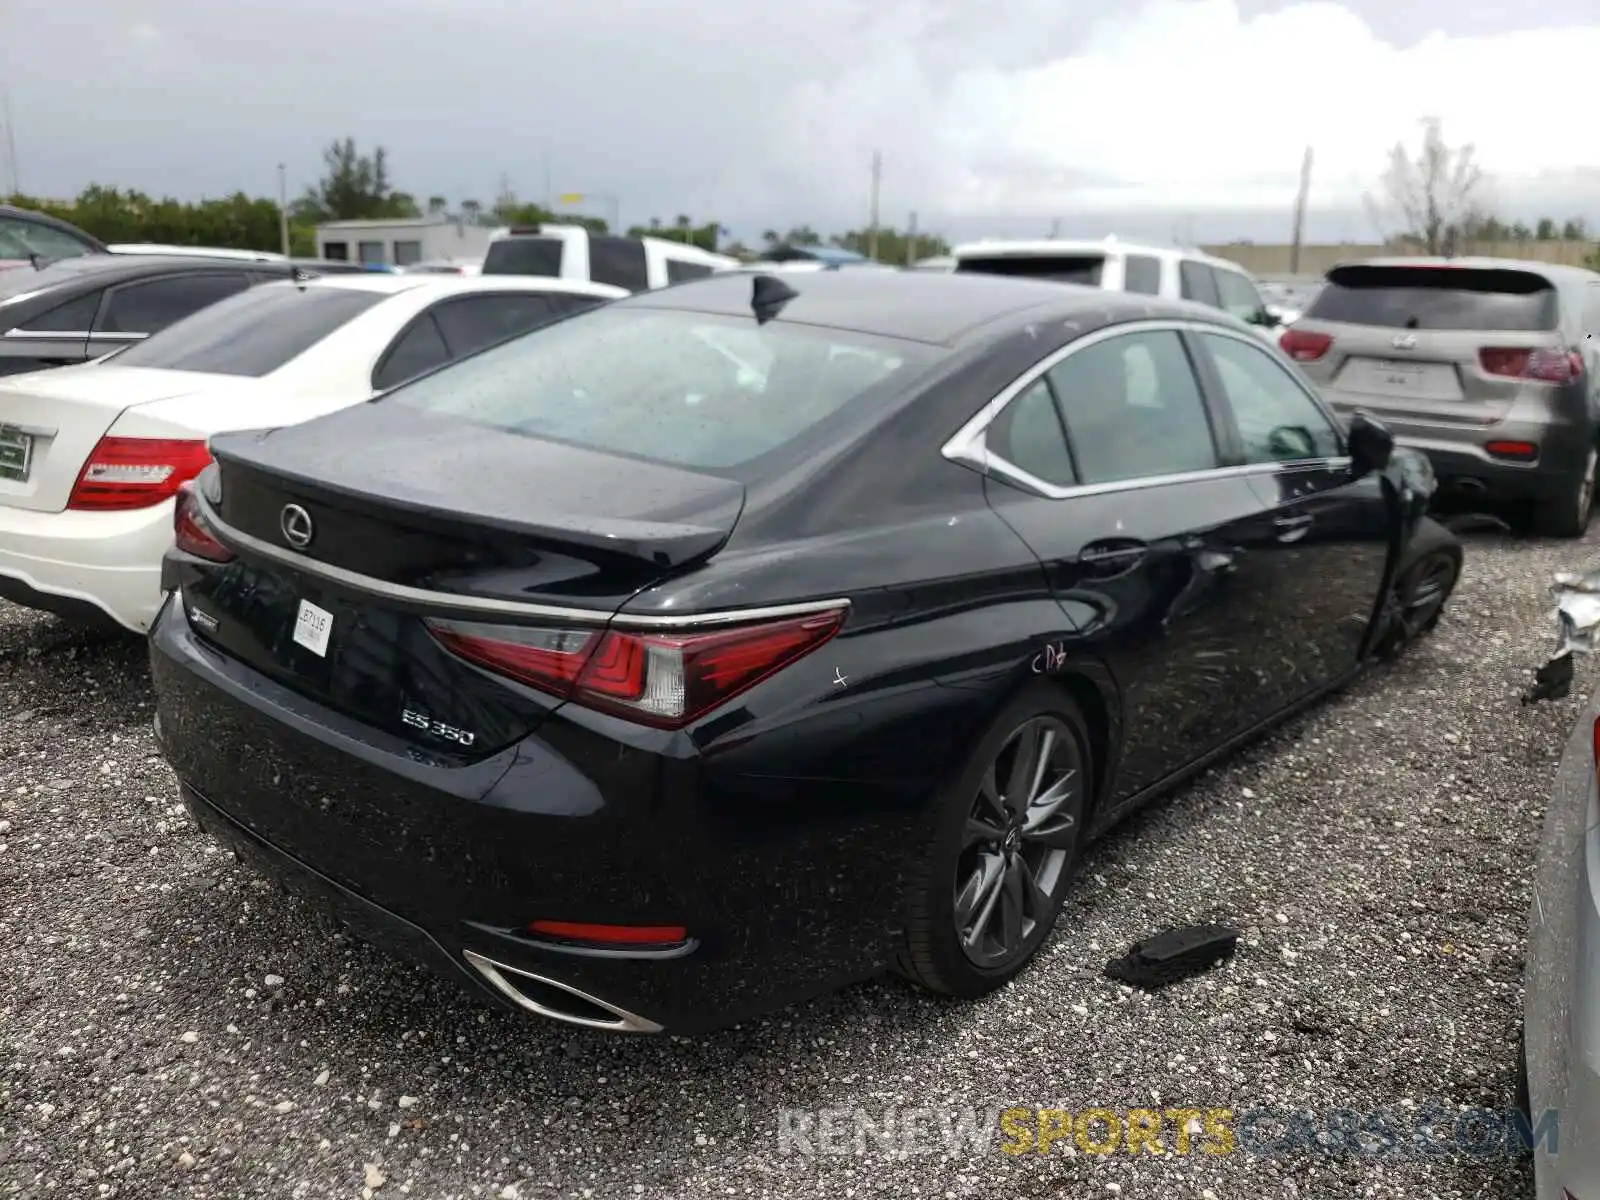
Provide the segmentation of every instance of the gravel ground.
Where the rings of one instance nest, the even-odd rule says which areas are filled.
[[[1528,1188],[1527,1168],[1508,1157],[1356,1158],[1069,1153],[1070,1138],[1045,1156],[947,1145],[935,1131],[925,1153],[783,1154],[779,1109],[1016,1106],[1384,1108],[1510,1104],[1530,860],[1549,783],[1580,698],[1523,709],[1516,695],[1550,646],[1546,585],[1551,571],[1597,553],[1600,530],[1586,547],[1475,536],[1455,603],[1432,640],[1125,826],[1091,854],[1056,937],[1037,966],[999,994],[967,1007],[934,1001],[886,980],[705,1039],[619,1039],[525,1021],[464,1002],[460,991],[341,935],[310,908],[241,868],[192,827],[151,741],[151,697],[140,644],[75,635],[52,619],[0,604],[0,1088],[0,1196],[550,1197],[755,1196],[1506,1197]],[[1151,997],[1100,978],[1102,963],[1160,926],[1219,916],[1245,930],[1232,963]]]

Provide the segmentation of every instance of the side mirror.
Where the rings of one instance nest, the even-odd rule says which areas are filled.
[[[1282,324],[1281,319],[1271,309],[1264,307],[1259,309],[1249,319],[1249,323],[1265,328],[1275,328]]]
[[[1347,442],[1355,474],[1359,476],[1382,470],[1388,465],[1394,451],[1394,440],[1392,434],[1382,423],[1364,412],[1359,411],[1351,417],[1347,437]]]

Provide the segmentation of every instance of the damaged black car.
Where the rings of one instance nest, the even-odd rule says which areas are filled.
[[[212,466],[181,495],[163,581],[171,591],[151,638],[160,743],[200,824],[275,875],[321,898],[366,934],[524,1012],[605,1030],[690,1033],[735,1021],[889,968],[945,996],[980,997],[1021,971],[1049,936],[1086,841],[1212,759],[1425,635],[1439,618],[1462,567],[1458,540],[1423,514],[1434,484],[1427,463],[1359,414],[1344,428],[1287,358],[1229,315],[1180,303],[1014,279],[883,271],[789,277],[726,275],[621,300],[472,356],[365,404],[293,428],[218,436]]]

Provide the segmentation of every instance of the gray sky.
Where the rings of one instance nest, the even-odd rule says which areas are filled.
[[[1600,17],[1593,0],[1546,0],[1536,7],[1474,0],[1373,0],[1288,5],[1262,0],[1157,0],[1143,5],[1094,0],[815,0],[800,6],[733,0],[592,0],[587,6],[543,0],[68,0],[18,0],[0,11],[0,78],[9,82],[23,191],[68,197],[92,181],[188,198],[236,190],[273,195],[278,161],[287,162],[292,194],[317,177],[322,146],[345,134],[389,148],[396,185],[416,194],[493,200],[502,176],[526,199],[564,191],[615,194],[624,220],[715,215],[743,236],[803,222],[829,232],[866,223],[871,150],[883,151],[882,221],[899,225],[914,208],[924,225],[956,237],[1042,232],[1057,218],[1065,232],[1283,241],[1303,147],[1317,147],[1311,237],[1365,239],[1374,232],[1362,195],[1375,189],[1387,144],[1414,136],[1421,116],[1443,117],[1449,140],[1473,141],[1492,176],[1492,204],[1508,216],[1600,216],[1600,155],[1548,113],[1590,110],[1589,87],[1570,64],[1600,60]],[[1486,85],[1506,64],[1566,63],[1520,95]]]

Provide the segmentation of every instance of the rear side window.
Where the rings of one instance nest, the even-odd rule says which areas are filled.
[[[560,239],[545,237],[512,237],[494,240],[487,250],[482,268],[482,274],[509,274],[548,277],[560,277],[564,244]]]
[[[1004,408],[985,431],[985,444],[988,451],[1040,480],[1061,486],[1071,486],[1077,480],[1054,398],[1047,380],[1041,378]]]
[[[93,322],[103,295],[103,290],[95,290],[47,310],[17,326],[20,330],[32,332],[62,332],[83,333],[90,329]]]
[[[1107,483],[1215,468],[1218,463],[1210,426],[1192,366],[1177,332],[1162,330],[1109,337],[1070,355],[1047,373],[1051,384],[1060,400],[1081,479],[1084,484]]]
[[[773,322],[759,327],[744,319],[681,311],[607,305],[498,346],[409,384],[385,400],[519,434],[706,470],[731,470],[776,452],[833,418],[849,421],[843,410],[868,407],[945,352],[936,347],[843,331]]]
[[[632,238],[590,235],[589,242],[590,277],[593,282],[622,287],[634,292],[647,290],[649,286],[645,247],[642,241]]]
[[[118,354],[119,365],[214,373],[259,378],[279,368],[382,300],[382,294],[344,288],[267,284],[228,298]]]
[[[669,284],[684,282],[709,276],[713,273],[712,268],[706,265],[686,262],[668,257],[666,261],[666,273]]]
[[[1392,328],[1468,331],[1548,331],[1558,327],[1559,306],[1556,292],[1548,280],[1532,272],[1510,269],[1407,266],[1353,266],[1333,269],[1304,316],[1311,319]]]
[[[1182,298],[1215,307],[1222,307],[1216,280],[1213,272],[1208,265],[1190,260],[1180,262],[1180,285]]]
[[[549,323],[555,316],[548,298],[534,293],[488,293],[444,302],[433,311],[452,356],[462,357]]]
[[[977,273],[1032,278],[1097,287],[1101,286],[1105,259],[1103,255],[996,255],[962,257],[954,269],[959,273]]]
[[[1155,296],[1160,294],[1161,272],[1161,260],[1145,255],[1129,255],[1125,257],[1124,270],[1124,291],[1130,293]]]
[[[407,327],[380,362],[374,373],[372,382],[375,389],[386,390],[446,363],[452,357],[433,313],[424,313]]]
[[[244,272],[207,274],[185,274],[114,288],[96,329],[98,333],[155,333],[223,299],[248,288],[251,282]]]
[[[1235,317],[1247,319],[1257,315],[1263,308],[1262,300],[1253,283],[1246,277],[1233,271],[1216,269],[1213,274],[1219,296],[1220,306]]]

